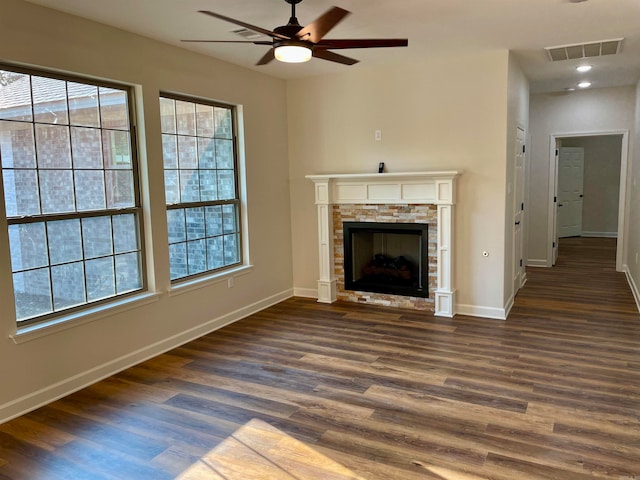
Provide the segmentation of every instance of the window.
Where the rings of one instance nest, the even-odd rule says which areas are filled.
[[[233,107],[176,97],[162,96],[160,100],[169,246],[171,279],[176,280],[226,268],[241,263],[239,216],[240,203],[237,185],[237,165],[234,145],[235,117]]]
[[[0,155],[5,208],[7,217],[16,314],[19,323],[25,324],[141,290],[145,285],[141,239],[141,215],[135,149],[131,146],[134,135],[131,117],[131,98],[128,90],[119,86],[54,76],[47,73],[22,72],[0,69]]]

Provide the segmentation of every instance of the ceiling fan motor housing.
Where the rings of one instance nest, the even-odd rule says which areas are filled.
[[[278,27],[277,26],[274,30],[275,33],[286,36],[290,38],[296,38],[297,33],[303,28],[298,22],[296,17],[292,17],[287,25]]]

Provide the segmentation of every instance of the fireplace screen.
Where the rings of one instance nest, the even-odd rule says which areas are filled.
[[[343,222],[344,240],[344,256],[345,290],[352,290],[419,297],[428,297],[428,224],[352,222]]]

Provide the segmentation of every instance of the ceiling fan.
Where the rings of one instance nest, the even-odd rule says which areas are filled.
[[[298,63],[307,61],[313,57],[348,65],[358,64],[358,60],[335,53],[329,50],[361,48],[392,47],[404,47],[408,45],[408,39],[322,39],[326,34],[351,12],[338,7],[333,7],[311,23],[303,27],[299,23],[296,15],[295,6],[303,0],[285,0],[291,7],[291,16],[287,25],[277,27],[272,31],[237,20],[220,14],[205,10],[199,12],[240,26],[249,30],[271,37],[270,41],[181,40],[185,42],[225,43],[248,43],[271,46],[268,52],[258,61],[256,65],[266,65],[274,59],[289,63]]]

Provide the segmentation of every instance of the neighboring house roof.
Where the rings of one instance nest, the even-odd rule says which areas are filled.
[[[0,86],[0,109],[5,109],[32,105],[30,79],[33,79],[34,85],[34,104],[41,104],[51,103],[64,100],[65,96],[70,99],[75,99],[91,97],[96,94],[96,88],[100,89],[101,98],[104,98],[105,94],[118,93],[122,91],[105,87],[96,87],[92,85],[72,82],[70,81],[66,82],[66,92],[61,88],[65,83],[65,81],[46,77],[24,75],[5,86]]]

